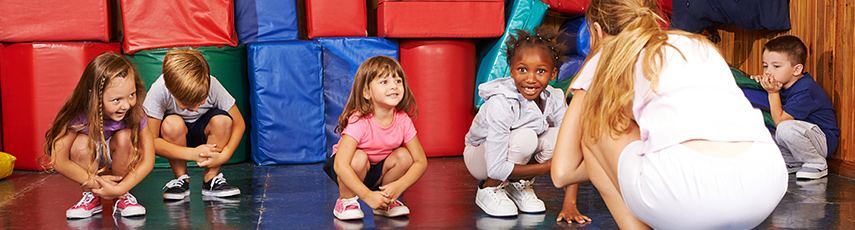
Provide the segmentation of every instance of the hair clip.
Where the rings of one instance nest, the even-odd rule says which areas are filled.
[[[529,37],[527,37],[526,40],[527,41],[531,38]]]

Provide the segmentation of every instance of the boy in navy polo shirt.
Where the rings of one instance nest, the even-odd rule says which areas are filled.
[[[830,156],[837,148],[840,131],[836,122],[835,110],[830,99],[823,90],[808,73],[803,73],[807,50],[805,46],[800,39],[794,36],[781,36],[766,43],[763,48],[763,65],[764,75],[750,77],[759,82],[768,93],[772,117],[777,127],[773,136],[782,153],[790,173],[796,173],[796,177],[800,179],[818,179],[827,175],[827,166],[826,157]]]

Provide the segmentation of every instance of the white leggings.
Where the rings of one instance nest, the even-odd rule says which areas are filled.
[[[548,128],[545,132],[538,136],[535,131],[531,129],[523,128],[512,130],[509,139],[507,161],[515,164],[526,165],[533,156],[538,163],[542,163],[552,158],[554,151],[554,146],[557,139],[558,129],[554,128]],[[466,166],[470,173],[478,180],[484,180],[488,178],[485,154],[487,154],[485,144],[477,146],[466,146],[463,153]]]
[[[679,144],[653,153],[641,154],[641,141],[635,141],[628,145],[621,154],[618,165],[618,177],[620,188],[624,201],[633,215],[655,229],[750,229],[762,223],[776,207],[786,192],[788,176],[783,159],[776,145],[772,143],[755,143],[744,153],[730,158],[718,158],[702,154]]]

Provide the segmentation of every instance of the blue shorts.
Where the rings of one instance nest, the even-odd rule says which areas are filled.
[[[382,172],[384,164],[386,159],[384,159],[376,164],[371,165],[363,180],[363,184],[368,188],[373,191],[379,191],[380,181],[382,177]],[[323,169],[332,180],[338,185],[337,176],[334,167],[335,155],[331,156],[323,166]]]
[[[186,147],[196,147],[203,144],[207,144],[207,135],[205,135],[205,131],[210,120],[215,116],[220,115],[224,115],[230,118],[233,118],[226,111],[219,109],[214,108],[209,110],[194,122],[189,123],[185,122],[187,128],[186,141]]]

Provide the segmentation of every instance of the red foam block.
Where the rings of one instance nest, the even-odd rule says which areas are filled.
[[[188,46],[237,46],[237,37],[234,27],[234,5],[232,0],[215,0],[195,1],[173,0],[149,1],[121,0],[122,15],[124,32],[123,48],[126,53],[131,54],[140,50],[159,48],[168,48]]]
[[[584,14],[586,10],[588,5],[590,4],[591,0],[540,0],[549,5],[549,9],[557,12],[573,14]]]
[[[377,32],[379,37],[412,38],[460,38],[497,37],[503,35],[505,26],[504,13],[504,0],[465,0],[425,1],[380,0],[377,12]]]
[[[419,113],[414,122],[417,131],[417,135],[427,156],[431,157],[452,156],[462,156],[464,145],[464,137],[468,130],[475,115],[473,101],[476,71],[476,57],[474,41],[468,40],[401,40],[400,45],[400,61],[406,75],[407,80],[417,102]]]
[[[4,140],[4,151],[17,157],[15,169],[36,170],[43,170],[37,161],[44,151],[44,135],[51,125],[56,115],[75,87],[89,61],[106,51],[120,52],[120,43],[16,43],[14,44],[3,44],[0,50],[0,96],[2,107],[2,129]]]
[[[306,0],[306,4],[307,30],[309,38],[322,37],[362,37],[367,36],[367,22],[366,5],[364,0],[340,0],[336,1],[322,0]]]
[[[32,1],[10,0],[0,0],[0,42],[62,41],[76,41],[85,40],[106,42],[110,40],[110,13],[109,0],[79,0],[75,1],[59,0],[44,0]]]

